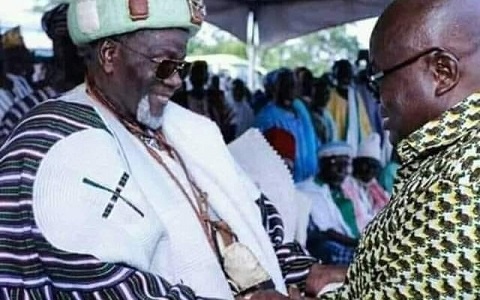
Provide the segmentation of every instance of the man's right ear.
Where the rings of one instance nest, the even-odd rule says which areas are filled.
[[[107,40],[102,41],[98,48],[97,54],[98,56],[98,60],[101,66],[105,73],[110,74],[113,72],[114,68],[114,62],[116,58],[118,55],[118,51],[119,49],[118,44],[113,41],[109,39],[105,39]]]

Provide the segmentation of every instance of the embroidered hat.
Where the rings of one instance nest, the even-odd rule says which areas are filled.
[[[68,26],[70,35],[74,43],[78,45],[85,44],[103,38],[115,35],[127,33],[142,29],[185,28],[193,35],[200,29],[201,25],[204,20],[206,12],[203,0],[122,0],[71,0],[68,15]]]

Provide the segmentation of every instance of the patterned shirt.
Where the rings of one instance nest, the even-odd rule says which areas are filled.
[[[2,118],[14,103],[17,100],[14,94],[10,91],[6,89],[0,88],[0,118]]]
[[[7,78],[11,80],[13,84],[12,91],[16,98],[17,99],[21,99],[27,96],[33,92],[32,88],[25,78],[21,76],[8,73],[6,74]]]
[[[358,248],[355,259],[349,269],[345,284],[339,291],[325,295],[320,299],[480,299],[480,138],[478,131],[480,127],[480,94],[474,94],[445,113],[438,119],[428,123],[399,144],[399,153],[403,164],[399,172],[399,179],[395,187],[394,196],[386,207],[367,228]]]
[[[0,119],[2,119],[5,115],[15,103],[31,94],[33,91],[31,87],[28,83],[25,78],[16,75],[10,74],[6,74],[7,78],[12,82],[12,86],[10,90],[4,89],[0,89]],[[1,143],[1,137],[0,140]]]
[[[2,142],[6,140],[8,136],[14,128],[29,111],[39,104],[49,99],[56,98],[59,94],[52,89],[53,88],[47,86],[43,88],[39,89],[25,97],[17,101],[6,110],[2,117],[0,116],[0,147]]]
[[[36,300],[73,299],[77,300],[88,299],[161,299],[180,299],[184,300],[201,299],[190,288],[183,285],[173,285],[160,276],[139,270],[121,263],[106,263],[90,255],[67,252],[57,248],[46,239],[36,222],[33,207],[35,200],[33,194],[37,173],[43,160],[52,147],[69,136],[80,131],[92,129],[108,131],[104,122],[92,107],[63,101],[49,101],[35,107],[14,130],[0,150],[0,299],[29,299]],[[273,204],[266,199],[262,198],[256,201],[263,217],[263,224],[270,237],[278,258],[281,269],[287,284],[304,285],[310,268],[315,261],[297,244],[284,244],[284,230],[281,218]]]

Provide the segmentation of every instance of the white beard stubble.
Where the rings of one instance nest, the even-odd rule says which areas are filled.
[[[151,113],[150,109],[150,105],[148,96],[144,96],[140,101],[137,107],[137,111],[136,118],[137,116],[137,121],[146,126],[150,129],[155,130],[157,130],[162,127],[163,123],[163,115],[157,116],[153,116]]]

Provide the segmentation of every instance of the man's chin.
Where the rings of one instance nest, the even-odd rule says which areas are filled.
[[[155,116],[150,113],[147,114],[138,116],[137,117],[137,121],[145,126],[150,129],[155,131],[161,128],[163,124],[164,119],[163,118],[163,113],[159,116]]]
[[[150,112],[154,117],[159,117],[163,114],[164,108],[168,105],[169,101],[169,97],[158,95],[149,95],[148,98],[149,102]]]
[[[137,121],[152,130],[157,130],[161,128],[163,124],[163,119],[164,107],[162,107],[153,113],[148,100],[148,98],[142,98],[138,105],[137,110]]]

